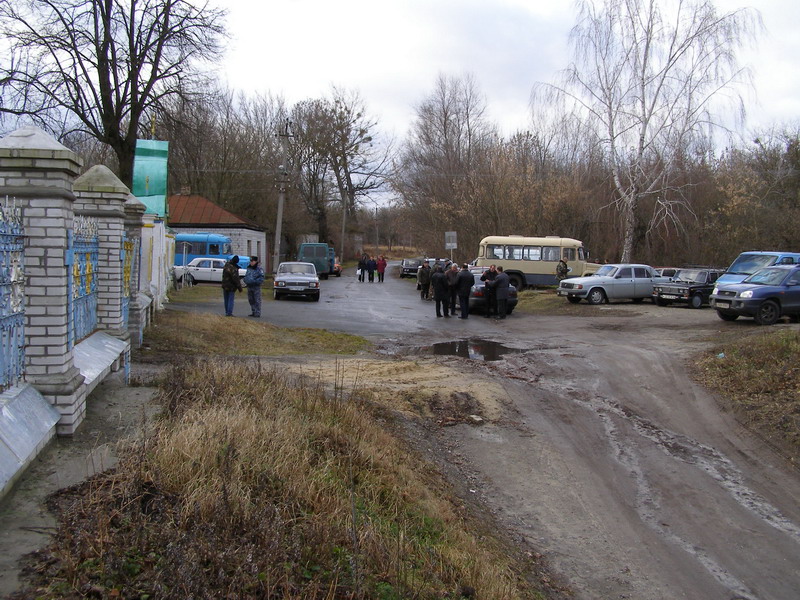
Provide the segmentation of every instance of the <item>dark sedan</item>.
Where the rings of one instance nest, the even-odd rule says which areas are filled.
[[[666,306],[672,303],[683,303],[692,308],[699,308],[709,302],[710,295],[718,278],[724,271],[720,270],[693,268],[679,269],[673,276],[673,280],[667,283],[655,284],[653,288],[653,301],[660,306]]]
[[[416,277],[418,270],[422,263],[421,259],[411,259],[407,258],[402,260],[400,268],[400,278],[407,277]]]
[[[469,309],[470,313],[486,313],[486,305],[485,282],[481,281],[477,281],[472,287],[469,299]],[[518,295],[517,290],[513,285],[509,285],[509,297],[507,301],[507,307],[506,314],[509,315],[512,313],[518,302]]]
[[[739,283],[719,284],[712,292],[710,305],[716,309],[720,318],[731,322],[741,316],[752,317],[759,325],[772,325],[782,316],[787,315],[796,321],[800,316],[800,265],[782,265],[760,269]]]

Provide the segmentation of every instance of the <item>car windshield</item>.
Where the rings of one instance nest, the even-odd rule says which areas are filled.
[[[749,275],[754,273],[760,269],[772,265],[776,261],[777,257],[776,255],[743,254],[737,258],[729,268],[727,272],[733,274],[745,274]]]
[[[594,275],[597,276],[610,276],[608,277],[614,276],[617,270],[617,267],[610,265],[604,265],[598,269]]]
[[[313,265],[298,264],[296,263],[294,264],[283,264],[279,266],[279,274],[315,274],[316,271]]]
[[[786,276],[788,272],[786,269],[776,268],[764,268],[743,280],[743,283],[748,283],[762,285],[779,285]]]
[[[405,259],[404,262],[404,266],[409,267],[417,267],[421,264],[421,260]]]
[[[674,276],[675,281],[698,283],[705,283],[707,279],[707,272],[705,271],[693,269],[681,269]]]

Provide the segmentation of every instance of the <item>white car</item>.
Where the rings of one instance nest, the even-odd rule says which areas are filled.
[[[653,284],[670,282],[670,278],[659,276],[651,266],[640,264],[605,264],[592,276],[569,278],[565,279],[560,282],[557,292],[559,296],[566,297],[569,302],[578,303],[582,299],[586,299],[589,304],[600,304],[610,300],[623,299],[631,299],[635,302],[640,302],[646,298],[652,299]]]
[[[273,286],[273,296],[276,301],[284,297],[291,296],[302,296],[307,297],[314,301],[320,301],[320,284],[314,263],[296,261],[298,262],[284,262],[280,264],[274,277]]]
[[[216,283],[221,283],[222,279],[222,271],[226,262],[224,259],[199,257],[192,260],[185,266],[174,266],[174,277],[176,281],[192,284],[197,282]],[[247,269],[240,266],[239,271],[240,278],[244,277]]]

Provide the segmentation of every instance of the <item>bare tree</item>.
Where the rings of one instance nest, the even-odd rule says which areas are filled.
[[[111,147],[117,156],[120,180],[130,186],[136,140],[148,112],[153,117],[167,98],[196,89],[199,62],[217,59],[221,52],[225,11],[185,0],[22,0],[0,2],[0,28],[11,51],[0,62],[0,78],[2,93],[1,112],[28,117],[58,135],[80,130]]]
[[[719,14],[710,0],[579,0],[579,19],[571,35],[576,61],[566,70],[563,84],[556,86],[541,86],[535,91],[573,100],[582,113],[593,120],[611,172],[616,195],[614,203],[622,218],[624,230],[621,257],[624,262],[632,259],[636,239],[642,232],[639,223],[639,207],[645,199],[651,201],[652,211],[647,229],[670,224],[680,226],[681,212],[691,214],[684,193],[686,182],[680,176],[682,164],[691,159],[707,139],[709,128],[721,122],[713,115],[721,100],[732,101],[743,116],[743,105],[737,91],[747,80],[747,71],[737,67],[736,52],[743,40],[751,38],[761,23],[756,13],[748,9]]]

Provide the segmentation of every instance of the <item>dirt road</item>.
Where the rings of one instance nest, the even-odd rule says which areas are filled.
[[[787,463],[718,408],[716,400],[686,377],[685,360],[723,328],[751,326],[747,323],[721,323],[708,311],[628,305],[614,306],[632,315],[620,318],[593,319],[526,317],[503,324],[502,340],[526,351],[496,363],[467,365],[468,359],[449,359],[461,374],[503,379],[507,395],[502,418],[481,427],[463,425],[442,429],[441,439],[474,482],[477,494],[516,535],[544,551],[553,566],[569,580],[579,598],[690,599],[797,599],[800,588],[800,476]]]

